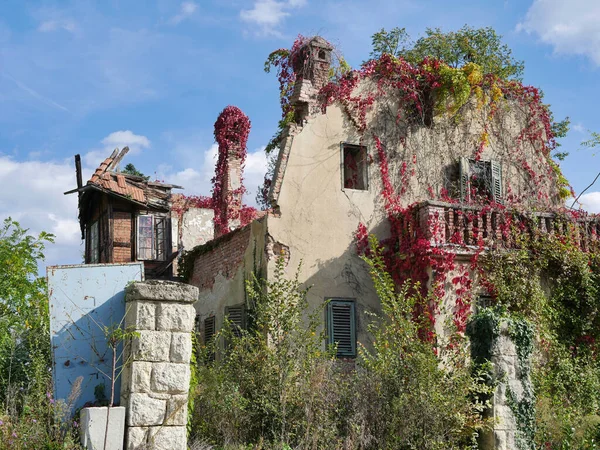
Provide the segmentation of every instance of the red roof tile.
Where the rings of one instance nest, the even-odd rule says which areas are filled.
[[[97,168],[87,184],[94,184],[104,189],[126,197],[129,197],[137,202],[146,203],[146,197],[143,189],[132,184],[121,174],[109,171],[108,169],[113,161],[113,158],[107,158]]]

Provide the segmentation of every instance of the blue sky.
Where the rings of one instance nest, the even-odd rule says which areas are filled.
[[[271,50],[290,46],[297,34],[319,34],[335,44],[351,65],[357,67],[369,54],[372,34],[382,28],[405,27],[414,38],[431,26],[453,31],[465,24],[475,27],[493,26],[513,50],[514,56],[525,61],[525,83],[541,87],[558,120],[570,116],[573,126],[562,147],[571,154],[561,166],[578,193],[600,172],[600,156],[580,148],[580,142],[589,137],[588,130],[600,131],[600,3],[596,0],[478,0],[465,1],[401,0],[203,0],[179,2],[162,0],[44,1],[2,0],[0,8],[0,219],[10,215],[33,232],[44,230],[57,234],[57,243],[47,251],[47,264],[80,263],[82,250],[77,219],[76,196],[63,196],[63,192],[76,186],[72,155],[81,153],[86,177],[114,148],[129,145],[131,150],[126,160],[147,174],[184,186],[187,192],[209,194],[215,154],[213,124],[219,112],[230,103],[241,108],[252,120],[246,175],[250,203],[265,171],[266,159],[262,150],[274,132],[280,116],[276,75],[263,73],[263,63]],[[592,192],[584,197],[586,208],[600,212],[600,192]],[[600,184],[590,190],[600,191]]]

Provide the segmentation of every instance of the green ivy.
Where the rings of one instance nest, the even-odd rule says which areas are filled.
[[[519,250],[497,250],[481,256],[481,273],[494,291],[496,307],[504,310],[512,319],[509,326],[509,334],[516,344],[521,374],[531,373],[532,384],[524,386],[524,398],[517,402],[512,392],[507,393],[523,439],[520,448],[528,448],[533,440],[538,447],[551,448],[592,448],[583,443],[593,440],[594,424],[600,421],[600,363],[597,356],[600,333],[600,257],[597,246],[585,252],[578,245],[576,237],[530,236],[522,234],[518,237]],[[528,356],[533,352],[534,356],[530,362]]]

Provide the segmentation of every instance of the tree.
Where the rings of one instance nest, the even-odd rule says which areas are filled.
[[[16,398],[10,396],[15,392],[28,388],[43,397],[49,380],[50,354],[49,321],[48,302],[45,278],[38,276],[38,262],[44,259],[43,251],[46,243],[53,242],[54,236],[43,231],[36,237],[28,234],[28,230],[22,228],[17,222],[7,217],[0,231],[0,398],[6,410]]]
[[[144,178],[146,181],[151,177],[145,175],[135,167],[132,163],[128,163],[121,172],[127,174],[136,176]]]
[[[424,36],[412,44],[409,36],[404,28],[393,28],[390,32],[383,29],[373,35],[372,40],[373,49],[370,56],[376,58],[386,53],[401,57],[414,64],[421,62],[424,58],[429,57],[441,60],[450,66],[456,68],[461,67],[468,63],[474,63],[480,66],[483,72],[494,74],[503,79],[521,79],[524,69],[524,62],[513,58],[511,49],[501,41],[502,36],[498,35],[491,27],[481,28],[473,28],[466,25],[459,30],[445,33],[439,28],[427,28]]]

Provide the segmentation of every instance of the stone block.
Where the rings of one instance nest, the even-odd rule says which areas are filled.
[[[187,393],[182,395],[176,395],[172,396],[167,402],[167,408],[165,420],[165,425],[187,426],[187,417],[188,397]]]
[[[127,328],[132,327],[136,330],[155,330],[156,320],[155,312],[156,308],[156,304],[151,302],[141,301],[133,301],[127,304],[125,323]]]
[[[495,430],[514,430],[516,427],[514,416],[512,411],[508,405],[494,405],[495,424],[494,427]]]
[[[170,361],[176,363],[184,363],[189,364],[191,358],[192,350],[192,341],[190,333],[183,333],[173,332],[172,336],[170,352]]]
[[[172,450],[187,450],[187,445],[186,426],[163,426],[161,427],[154,427],[149,430],[148,445],[149,448],[155,450],[163,450],[167,449]]]
[[[198,298],[198,288],[194,286],[177,282],[161,280],[148,280],[150,281],[135,282],[126,287],[126,302],[130,302],[138,300],[169,302],[194,303]]]
[[[152,363],[143,361],[134,361],[131,365],[131,369],[130,388],[131,392],[149,392],[151,388],[150,387],[150,382],[152,367]]]
[[[128,427],[127,431],[126,446],[126,450],[146,450],[147,446],[147,442],[148,428],[144,427]]]
[[[161,425],[164,420],[166,409],[166,400],[151,398],[148,394],[142,393],[132,393],[129,400],[128,422],[128,426],[132,426],[136,427],[145,426]]]
[[[139,337],[133,339],[133,359],[136,361],[151,361],[155,362],[160,361],[168,361],[171,342],[171,337],[170,333],[143,330],[139,332]]]
[[[154,363],[152,369],[151,387],[153,391],[161,393],[181,394],[188,393],[190,381],[190,369],[189,364],[165,363]]]
[[[195,310],[193,306],[188,304],[166,303],[160,303],[157,309],[157,330],[166,331],[191,332],[193,330],[195,317]]]
[[[107,407],[93,407],[89,408],[83,408],[80,413],[80,430],[81,442],[84,447],[91,450],[99,449],[114,450],[122,450],[125,430],[125,415],[126,411],[125,407],[114,407],[110,408],[110,415]],[[109,432],[107,436],[106,447],[104,442],[107,420],[108,419]]]

